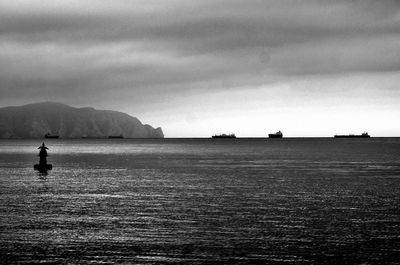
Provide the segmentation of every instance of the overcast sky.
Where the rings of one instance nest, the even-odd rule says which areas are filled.
[[[167,137],[209,136],[215,133],[235,133],[239,136],[262,136],[281,129],[286,136],[331,136],[336,133],[359,133],[367,131],[374,136],[400,136],[400,1],[396,0],[185,0],[30,0],[0,0],[0,106],[19,105],[41,101],[58,101],[77,107],[84,106],[122,111],[137,117],[143,122],[162,127]]]

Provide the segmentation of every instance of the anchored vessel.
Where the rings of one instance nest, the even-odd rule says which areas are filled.
[[[283,133],[279,130],[278,132],[269,134],[268,135],[269,138],[283,138]]]
[[[38,155],[40,159],[39,162],[39,164],[35,164],[34,167],[34,169],[39,171],[44,172],[48,170],[52,170],[52,166],[51,164],[47,164],[47,153],[46,149],[48,149],[43,142],[41,146],[38,147],[38,149],[40,149],[39,155]]]
[[[125,137],[121,134],[119,135],[111,135],[107,137],[110,139],[122,139]]]
[[[236,138],[235,134],[231,133],[233,134],[226,134],[214,135],[211,137],[215,139],[218,138]]]
[[[59,135],[51,135],[50,133],[46,133],[44,136],[45,138],[50,139],[58,139],[59,137]]]
[[[348,134],[350,135],[334,135],[334,138],[370,138],[370,135],[366,132],[365,132],[360,135]]]

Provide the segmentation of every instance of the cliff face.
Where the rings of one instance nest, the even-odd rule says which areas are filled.
[[[118,135],[122,134],[125,138],[163,138],[164,136],[161,128],[154,129],[151,125],[142,124],[138,119],[122,112],[102,110],[97,110],[93,108],[75,108],[59,103],[46,102],[32,104],[16,107],[10,107],[0,108],[0,138],[41,138],[47,133],[58,135],[62,138],[101,137],[106,137],[112,135]]]

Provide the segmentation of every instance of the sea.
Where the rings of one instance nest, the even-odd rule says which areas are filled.
[[[0,140],[0,264],[287,264],[400,264],[400,138],[370,138],[344,139],[324,138],[238,139],[64,139]],[[38,148],[44,140],[48,149],[48,161],[54,168],[46,172],[36,172],[32,166],[39,161]]]

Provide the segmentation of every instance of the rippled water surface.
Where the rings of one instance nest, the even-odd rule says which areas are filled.
[[[47,175],[34,172],[40,140],[0,140],[0,264],[46,263],[51,264],[293,264],[399,264],[400,252],[400,138],[372,138],[368,139],[189,139],[132,140],[128,139],[106,140],[46,140],[50,155],[47,160],[54,165]]]

